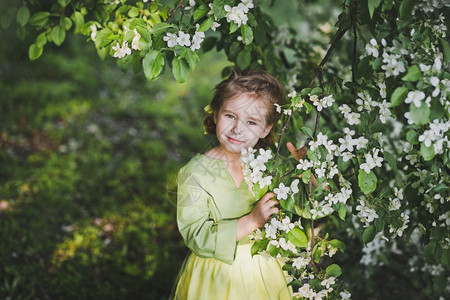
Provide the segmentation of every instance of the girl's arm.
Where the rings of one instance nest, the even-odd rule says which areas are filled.
[[[279,209],[275,206],[279,203],[277,200],[273,200],[275,195],[272,191],[264,195],[255,207],[251,213],[242,217],[237,220],[237,232],[236,239],[237,241],[248,235],[248,234],[261,227],[269,220],[272,215],[278,213]]]

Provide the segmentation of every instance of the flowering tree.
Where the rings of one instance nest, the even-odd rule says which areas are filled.
[[[273,190],[283,209],[263,228],[252,235],[255,240],[252,252],[283,259],[295,297],[308,299],[337,298],[348,299],[350,295],[344,283],[336,279],[343,273],[340,266],[328,259],[339,251],[347,251],[344,242],[333,236],[338,222],[345,224],[348,234],[357,234],[362,242],[364,254],[375,257],[381,250],[392,249],[392,244],[401,241],[416,254],[408,260],[409,270],[419,270],[428,283],[422,297],[436,298],[449,296],[448,282],[450,259],[449,133],[450,51],[447,35],[448,20],[443,17],[450,6],[448,1],[390,0],[342,1],[334,29],[327,23],[319,25],[322,40],[296,33],[294,28],[275,26],[267,7],[271,3],[255,3],[251,0],[176,1],[169,5],[164,1],[95,0],[78,1],[62,0],[46,2],[27,0],[17,13],[20,36],[34,27],[37,31],[36,40],[29,48],[29,56],[32,60],[40,57],[47,42],[62,45],[68,31],[87,36],[97,49],[100,57],[113,56],[123,70],[143,71],[148,80],[155,80],[169,68],[178,82],[184,82],[200,60],[200,54],[213,48],[224,51],[238,69],[263,68],[281,78],[290,92],[288,104],[276,107],[283,114],[276,151],[247,149],[243,154],[244,175],[257,200],[268,190]],[[307,145],[307,154],[296,161],[289,157],[281,146],[288,140]],[[315,4],[304,3],[304,11]],[[323,37],[331,39],[329,43],[323,42]],[[361,264],[369,264],[363,256]]]

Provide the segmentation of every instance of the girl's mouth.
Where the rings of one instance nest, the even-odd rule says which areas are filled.
[[[232,138],[228,136],[227,137],[228,141],[233,144],[238,144],[242,143],[242,141]]]

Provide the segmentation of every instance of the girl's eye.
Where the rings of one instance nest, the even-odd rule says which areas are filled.
[[[234,116],[230,114],[228,114],[225,115],[227,118],[234,119]]]
[[[248,121],[248,124],[251,125],[257,125],[257,123],[253,121]]]

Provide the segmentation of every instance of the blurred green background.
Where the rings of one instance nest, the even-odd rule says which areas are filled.
[[[142,74],[125,73],[117,68],[113,59],[101,61],[93,45],[86,42],[84,37],[72,36],[59,48],[47,47],[39,60],[30,62],[27,57],[31,36],[22,42],[17,39],[14,24],[0,30],[0,89],[1,93],[0,146],[0,299],[123,299],[127,298],[167,299],[176,275],[187,251],[176,228],[175,204],[176,172],[196,152],[203,151],[211,141],[203,134],[202,123],[204,116],[203,107],[209,103],[214,85],[220,81],[222,69],[229,64],[223,54],[211,52],[205,55],[195,72],[185,84],[177,84],[169,72],[156,82],[148,82]],[[2,15],[2,26],[6,20]]]

